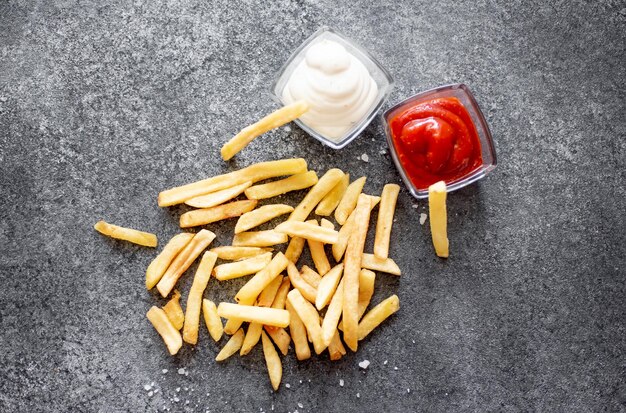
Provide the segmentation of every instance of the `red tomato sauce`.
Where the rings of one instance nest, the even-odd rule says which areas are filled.
[[[389,124],[393,142],[401,164],[412,183],[419,190],[424,190],[437,181],[443,180],[448,184],[467,176],[482,165],[480,141],[475,127],[467,110],[456,97],[439,98],[417,103],[412,106],[401,109],[390,117]]]

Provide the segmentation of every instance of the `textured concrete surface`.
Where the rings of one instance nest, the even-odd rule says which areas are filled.
[[[1,1],[0,9],[0,411],[120,411],[302,412],[525,411],[626,411],[626,227],[625,12],[624,2],[449,1],[428,2],[326,1],[233,2],[225,1]],[[158,209],[155,196],[160,190],[258,161],[287,156],[303,156],[318,172],[337,165],[356,175],[369,174],[366,190],[376,194],[385,182],[400,182],[385,148],[382,127],[377,119],[356,142],[338,152],[323,147],[294,127],[272,131],[227,165],[218,158],[218,147],[237,130],[275,107],[268,96],[270,80],[291,52],[308,35],[326,23],[362,43],[383,62],[398,82],[388,105],[416,92],[445,83],[467,82],[481,104],[495,137],[500,165],[490,178],[449,196],[451,258],[443,262],[432,254],[428,225],[419,225],[419,215],[427,206],[401,191],[391,253],[406,274],[400,279],[378,274],[375,302],[394,292],[401,297],[402,310],[362,344],[360,350],[333,364],[323,355],[298,364],[292,355],[284,359],[284,386],[272,394],[260,349],[218,365],[213,359],[218,350],[202,327],[199,345],[171,358],[144,315],[149,306],[163,301],[143,288],[144,270],[156,252],[100,236],[91,227],[99,219],[156,232],[162,243],[177,231],[177,219],[183,208]],[[210,286],[206,296],[219,300],[231,298],[241,282]],[[220,234],[215,244],[228,244],[233,223],[209,226]],[[188,274],[180,285],[185,297],[191,280]],[[282,200],[293,205],[303,194],[295,194]],[[365,358],[372,362],[366,372],[357,366]],[[357,158],[368,153],[368,164]]]

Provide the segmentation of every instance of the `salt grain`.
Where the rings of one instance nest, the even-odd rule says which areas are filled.
[[[386,360],[382,363],[385,365],[389,364],[388,363],[388,361]]]
[[[361,155],[361,159],[365,162],[369,162],[369,157],[368,155],[364,153],[364,154]]]
[[[424,225],[424,222],[425,224],[427,218],[427,214],[423,213],[420,214],[420,220],[419,218],[420,225]]]
[[[344,385],[344,380],[342,379],[340,379],[339,384],[342,388]]]
[[[166,374],[168,371],[168,369],[162,369],[162,374]]]
[[[360,398],[360,393],[357,392],[356,397],[359,398]]]
[[[359,367],[363,369],[367,369],[370,364],[369,360],[363,360],[363,361],[359,363]]]
[[[176,392],[180,392],[181,388],[179,387],[177,387],[176,390]]]
[[[174,397],[173,401],[175,402],[179,402],[181,400],[177,397]]]
[[[412,207],[413,209],[417,209],[418,207],[418,205],[417,204],[413,204]]]
[[[408,387],[407,389],[407,393],[410,393],[410,389]]]
[[[386,153],[386,151],[385,150],[382,150],[379,152],[381,155],[385,155]]]
[[[179,368],[178,370],[178,374],[180,375],[184,375],[185,373],[185,369],[183,368]]]
[[[304,407],[302,403],[298,403],[298,405],[297,403],[298,407],[302,409]]]
[[[144,390],[148,391],[151,390],[151,386],[150,384],[146,384],[142,387],[144,387]]]
[[[398,370],[398,367],[394,367],[394,370]]]
[[[152,397],[154,393],[151,391],[149,393],[148,391],[148,396],[151,397]]]
[[[291,387],[289,383],[286,383],[285,386],[286,388],[290,388]]]

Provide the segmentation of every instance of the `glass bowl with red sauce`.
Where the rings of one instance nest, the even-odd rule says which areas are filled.
[[[383,116],[388,143],[393,160],[405,184],[413,196],[419,199],[428,197],[428,186],[443,179],[449,192],[462,188],[482,178],[495,168],[497,163],[495,149],[491,133],[484,117],[475,99],[467,86],[463,84],[452,84],[429,90],[410,97],[386,111]]]

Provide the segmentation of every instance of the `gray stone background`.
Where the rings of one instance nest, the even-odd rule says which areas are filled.
[[[411,1],[199,1],[0,1],[0,411],[133,411],[285,412],[626,411],[625,176],[626,167],[625,74],[626,6],[623,1]],[[473,90],[492,128],[500,164],[488,179],[449,196],[451,256],[446,262],[433,256],[428,225],[419,225],[419,215],[428,206],[403,190],[399,199],[391,253],[405,273],[400,279],[379,273],[374,303],[396,292],[403,308],[360,346],[359,352],[332,364],[326,354],[298,363],[292,353],[284,359],[283,387],[273,394],[259,347],[245,358],[235,357],[219,365],[212,360],[219,349],[202,326],[199,345],[171,358],[144,315],[151,305],[164,302],[144,288],[144,271],[156,251],[99,236],[91,227],[100,219],[157,233],[162,244],[177,231],[177,219],[183,208],[159,209],[155,197],[160,190],[260,161],[302,155],[317,172],[337,165],[355,176],[369,175],[365,191],[377,194],[385,182],[400,182],[388,154],[379,118],[344,151],[327,149],[294,126],[269,132],[229,163],[220,161],[218,147],[242,127],[277,107],[267,95],[271,79],[295,47],[321,25],[331,25],[367,47],[391,72],[397,84],[386,107],[414,93],[443,84],[464,81]],[[210,285],[205,295],[218,301],[231,298],[243,280]],[[229,243],[234,222],[208,227],[220,234],[214,245]],[[302,192],[279,199],[295,206]],[[188,273],[181,285],[184,298],[192,278]],[[357,366],[365,358],[372,362],[366,372]]]

